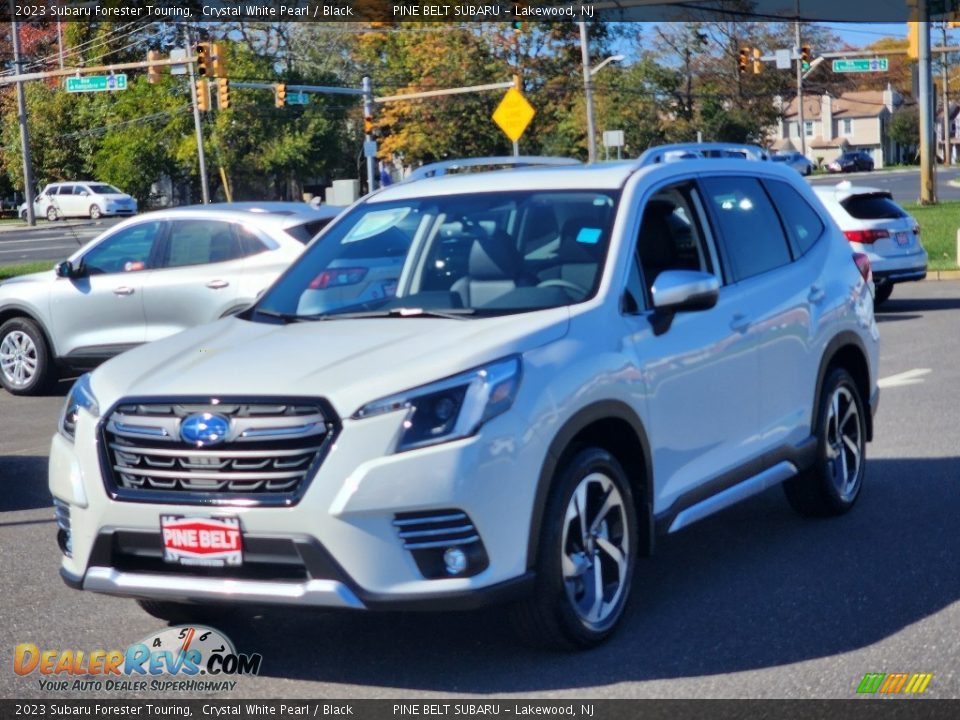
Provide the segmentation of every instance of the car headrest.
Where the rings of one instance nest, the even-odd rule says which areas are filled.
[[[470,253],[468,263],[468,275],[475,280],[491,280],[514,279],[519,275],[521,258],[512,238],[502,231],[495,231],[488,237],[481,237],[474,240]]]

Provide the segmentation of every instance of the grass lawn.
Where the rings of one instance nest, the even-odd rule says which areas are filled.
[[[921,242],[929,255],[929,270],[957,270],[957,231],[960,226],[960,201],[943,201],[936,205],[924,206],[915,203],[903,204],[904,209],[916,218],[921,228]]]
[[[40,261],[16,264],[12,265],[0,266],[0,281],[15,276],[43,271],[51,269],[55,263],[48,260],[46,261]]]

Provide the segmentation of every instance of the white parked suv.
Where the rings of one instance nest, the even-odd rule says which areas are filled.
[[[621,620],[637,561],[652,552],[657,532],[670,533],[779,483],[798,512],[831,516],[850,510],[861,492],[877,392],[878,339],[865,256],[855,255],[810,188],[793,169],[729,158],[654,163],[648,155],[627,163],[454,175],[391,186],[363,199],[330,225],[252,308],[242,313],[123,354],[78,380],[67,400],[50,455],[50,486],[57,508],[63,577],[73,588],[134,598],[158,617],[183,618],[218,604],[243,602],[358,609],[461,608],[510,600],[517,627],[529,639],[556,647],[586,647],[604,640]],[[330,300],[328,284],[361,282],[385,247],[398,248],[400,262],[379,261],[380,298]]]
[[[130,215],[136,214],[138,208],[137,199],[106,183],[86,181],[60,182],[48,184],[34,199],[34,215],[53,221],[68,217],[86,217],[97,219],[103,216]],[[22,203],[19,208],[20,219],[26,220],[27,215],[26,203]]]

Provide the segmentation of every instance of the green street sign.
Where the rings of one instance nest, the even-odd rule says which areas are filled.
[[[833,72],[840,73],[881,72],[886,72],[889,68],[888,58],[872,58],[869,59],[832,60],[832,66]]]
[[[113,74],[115,75],[98,76],[66,77],[66,91],[71,93],[92,92],[102,92],[120,90],[125,90],[127,87],[127,78],[126,74]]]
[[[309,93],[298,91],[292,91],[287,93],[286,98],[287,105],[309,105]]]

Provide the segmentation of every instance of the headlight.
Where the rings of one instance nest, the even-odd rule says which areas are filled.
[[[59,430],[63,436],[72,441],[75,439],[76,426],[80,410],[85,410],[95,417],[99,416],[99,408],[98,403],[90,387],[90,374],[84,374],[75,382],[68,395],[59,422]]]
[[[399,452],[458,439],[472,435],[486,422],[510,408],[516,395],[521,375],[520,357],[513,356],[448,378],[376,401],[364,406],[353,415],[355,420],[404,409],[407,414],[395,452]]]

